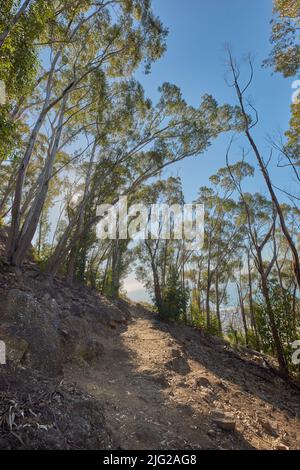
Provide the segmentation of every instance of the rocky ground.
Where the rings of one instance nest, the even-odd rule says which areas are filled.
[[[0,383],[0,449],[33,449],[105,449],[116,448],[118,444],[106,424],[102,403],[70,384],[57,380],[50,379],[36,372],[23,367],[1,366]]]
[[[208,336],[191,328],[161,323],[150,313],[139,307],[132,307],[132,320],[112,338],[106,338],[104,345],[105,354],[102,361],[97,362],[93,367],[71,364],[65,367],[65,379],[76,383],[78,387],[103,402],[107,422],[120,441],[120,447],[124,449],[278,449],[283,450],[300,448],[300,390],[284,382],[260,355],[233,351],[225,342]]]
[[[248,350],[234,350],[224,341],[192,328],[160,322],[154,314],[137,305],[121,301],[117,304],[82,286],[69,286],[62,278],[51,282],[41,274],[34,262],[28,262],[23,270],[12,270],[3,261],[0,265],[0,337],[7,345],[8,364],[0,366],[0,448],[129,449],[300,449],[300,387],[295,383],[287,383],[278,376],[275,364],[269,358]]]

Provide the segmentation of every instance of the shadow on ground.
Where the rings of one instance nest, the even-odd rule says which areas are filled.
[[[184,380],[192,372],[179,347],[179,342],[170,336],[170,327],[143,313],[133,312],[133,317],[127,326],[120,326],[103,344],[105,352],[101,360],[93,363],[92,367],[75,364],[67,366],[65,370],[66,380],[74,382],[84,390],[103,402],[107,421],[113,433],[118,438],[120,449],[250,449],[254,448],[239,431],[229,432],[218,428],[212,421],[209,415],[210,407],[196,391],[185,385]]]

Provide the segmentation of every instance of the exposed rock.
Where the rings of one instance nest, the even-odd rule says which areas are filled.
[[[176,357],[167,362],[165,365],[166,368],[181,375],[186,375],[190,372],[190,368],[188,363],[186,359],[182,356],[180,357]]]
[[[0,318],[2,329],[0,333],[0,339],[5,340],[7,347],[7,359],[13,363],[21,363],[52,376],[61,375],[63,364],[69,360],[73,361],[78,358],[87,361],[91,361],[103,355],[104,348],[98,337],[105,336],[110,325],[116,330],[127,323],[128,313],[122,311],[110,301],[81,286],[70,286],[56,278],[53,282],[48,279],[26,276],[23,272],[22,289],[16,278],[16,271],[5,273],[5,279],[14,279],[9,281],[10,288],[1,291]]]
[[[174,349],[171,349],[171,355],[173,358],[177,358],[182,356],[182,354],[180,350],[181,349],[176,348],[172,348]]]
[[[263,428],[265,432],[266,432],[270,435],[274,437],[278,437],[278,431],[275,427],[271,421],[264,419],[260,419],[259,422]]]
[[[282,443],[277,443],[275,447],[276,450],[283,451],[288,451],[289,449],[290,448]]]
[[[178,384],[179,387],[188,388],[189,388],[190,385],[189,384],[185,379],[183,379],[179,381]]]
[[[84,346],[81,355],[82,358],[88,361],[102,357],[104,353],[104,348],[102,344],[97,338],[88,338],[84,344],[82,345]]]
[[[81,305],[77,302],[72,302],[71,307],[70,305],[70,310],[72,314],[79,317],[83,316],[83,313]]]
[[[233,414],[226,412],[221,411],[223,410],[213,410],[210,415],[214,423],[218,425],[221,429],[228,431],[234,431],[236,427],[236,424],[235,419]]]
[[[216,384],[217,386],[226,391],[228,388],[226,384],[222,381],[218,381]]]
[[[197,377],[195,380],[195,385],[198,387],[202,387],[207,388],[211,387],[211,383],[206,377],[202,376],[201,377]]]
[[[20,364],[25,357],[25,355],[28,350],[29,345],[28,342],[24,339],[16,337],[17,336],[12,337],[7,334],[1,335],[1,341],[2,339],[5,343],[6,349],[6,357],[7,361],[10,361],[15,364]]]
[[[38,370],[46,372],[50,376],[54,376],[60,374],[62,370],[62,350],[57,331],[59,324],[58,307],[55,301],[48,306],[38,301],[33,294],[16,289],[12,289],[3,296],[0,308],[0,320],[7,325],[7,329],[10,337],[9,344],[11,347],[11,355],[8,351],[8,356],[13,362],[17,362],[24,358],[26,364]]]
[[[145,441],[145,440],[150,443],[153,443],[154,446],[157,441],[157,435],[160,431],[157,425],[153,425],[152,423],[143,422],[142,421],[140,425],[138,425],[137,430],[135,434],[137,440],[141,442]]]

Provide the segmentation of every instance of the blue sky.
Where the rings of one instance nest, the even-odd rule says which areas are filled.
[[[202,95],[208,93],[213,95],[220,104],[225,103],[236,104],[236,99],[233,88],[229,88],[225,81],[226,71],[226,57],[224,46],[229,43],[236,58],[241,61],[246,54],[251,53],[254,59],[255,71],[253,84],[248,93],[259,113],[260,120],[259,125],[253,132],[267,161],[269,149],[266,136],[276,137],[279,132],[284,132],[288,126],[292,90],[291,85],[293,80],[283,78],[269,68],[262,68],[261,64],[268,55],[271,48],[270,40],[272,9],[272,0],[153,0],[153,9],[169,30],[167,51],[162,59],[153,65],[151,74],[146,76],[140,72],[136,75],[143,85],[148,96],[154,100],[158,97],[157,88],[165,81],[173,83],[180,87],[187,103],[198,106]],[[215,141],[205,154],[184,161],[171,168],[168,173],[181,176],[187,203],[192,201],[196,198],[198,187],[208,184],[208,178],[221,167],[225,165],[225,153],[229,140],[229,135],[223,135]],[[276,154],[270,171],[274,181],[284,189],[291,190],[292,180],[291,174],[282,169],[276,168]],[[131,274],[126,281],[125,287],[132,298],[139,299],[144,297],[141,287]],[[247,181],[246,190],[257,191],[268,194],[258,171],[255,177]],[[241,136],[232,150],[232,160],[239,159],[240,148],[248,145]],[[245,72],[245,81],[247,78],[247,70],[241,64],[241,70]],[[255,164],[253,156],[249,155],[249,163]]]
[[[261,148],[267,150],[265,139],[268,134],[274,135],[285,130],[288,125],[290,105],[292,92],[291,87],[292,80],[284,79],[278,74],[272,73],[272,68],[262,68],[261,64],[268,55],[271,47],[269,38],[271,29],[270,22],[272,15],[272,0],[195,0],[153,0],[153,8],[163,22],[169,29],[167,52],[161,60],[153,65],[151,74],[146,76],[138,72],[137,77],[142,83],[148,95],[155,100],[158,96],[157,89],[162,82],[167,81],[174,83],[180,87],[184,97],[188,103],[197,106],[202,95],[206,93],[212,94],[220,103],[236,103],[234,90],[228,87],[225,80],[227,67],[224,47],[226,43],[230,44],[237,59],[241,60],[241,69],[245,72],[244,76],[247,80],[247,68],[242,65],[243,55],[250,53],[254,57],[255,73],[253,84],[249,92],[260,116],[260,123],[255,132]],[[218,139],[204,155],[187,160],[171,168],[172,174],[181,174],[187,199],[192,200],[196,195],[198,186],[207,183],[208,177],[225,164],[224,153],[230,137],[226,135]],[[249,185],[257,188],[258,178]],[[283,174],[273,175],[282,181]],[[243,143],[243,139],[237,144],[237,150]],[[265,190],[262,183],[260,189]]]

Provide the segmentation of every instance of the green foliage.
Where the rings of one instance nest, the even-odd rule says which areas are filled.
[[[295,305],[292,294],[287,290],[282,288],[277,281],[271,281],[269,285],[270,296],[276,324],[287,359],[292,367],[291,360],[293,350],[291,347],[292,342],[299,338],[300,326],[300,304],[299,299],[295,299]],[[255,304],[255,312],[256,320],[261,341],[261,346],[263,351],[270,354],[274,354],[274,347],[271,330],[267,314],[266,313],[266,307],[262,298],[258,297]]]
[[[200,329],[205,329],[206,327],[206,321],[204,313],[200,310],[196,302],[192,301],[190,307],[190,316],[189,321],[188,323],[192,326],[194,326]]]
[[[10,99],[20,96],[26,96],[32,89],[36,75],[38,63],[38,48],[34,45],[44,35],[50,20],[54,14],[52,2],[45,2],[41,0],[36,0],[31,2],[29,6],[7,37],[0,49],[0,79],[5,82],[8,96]],[[0,17],[0,33],[9,28],[12,17],[15,15],[17,8],[13,6],[21,3],[19,2],[7,1],[5,10]]]
[[[0,157],[0,161],[12,156],[12,153],[19,147],[22,135],[22,129],[11,117],[12,110],[17,106],[19,101],[24,100],[33,92],[39,64],[39,50],[35,43],[39,41],[45,33],[49,21],[53,14],[53,10],[52,3],[41,0],[36,0],[31,2],[28,8],[21,16],[19,20],[9,33],[0,49],[0,79],[5,84],[6,100],[6,104],[0,107],[0,138],[1,144]],[[10,1],[1,2],[0,29],[0,35],[8,29],[10,29],[11,20],[20,6],[20,2]]]
[[[231,323],[228,327],[227,333],[226,336],[232,346],[236,346],[240,345],[245,346],[246,344],[245,337],[242,331],[238,329],[236,329]]]
[[[285,154],[287,155],[291,162],[298,166],[300,157],[300,102],[292,104],[291,108],[292,114],[290,121],[290,126],[289,130],[285,133],[288,139],[288,143],[285,149]],[[300,90],[299,92],[298,100],[300,100]]]
[[[161,317],[165,319],[178,321],[185,318],[189,299],[189,291],[187,287],[183,286],[181,281],[179,278],[178,273],[173,267],[169,273],[167,281],[166,286],[163,292],[163,298],[162,307],[159,313]]]
[[[17,130],[17,126],[15,122],[11,121],[9,118],[9,105],[0,105],[0,139],[1,143],[0,150],[0,162],[7,159],[17,148],[19,142],[19,138]]]
[[[299,72],[300,66],[300,36],[299,32],[300,24],[300,0],[273,0],[274,9],[274,16],[272,20],[272,31],[271,40],[273,47],[270,56],[263,64],[274,67],[275,71],[280,73],[285,77],[296,77]],[[288,140],[288,145],[286,150],[289,154],[290,160],[299,159],[300,149],[299,133],[300,127],[300,107],[299,103],[295,103],[291,107],[290,129],[286,133]]]
[[[106,277],[102,292],[103,292],[104,295],[110,298],[113,298],[114,296],[114,288],[112,280],[113,280],[112,271],[113,270],[109,269],[106,275]]]
[[[161,57],[165,50],[166,30],[153,12],[150,0],[113,0],[105,3],[92,0],[52,2],[33,0],[13,27],[13,18],[23,2],[16,0],[1,1],[0,34],[9,31],[0,48],[0,79],[6,84],[7,102],[0,107],[0,202],[1,214],[9,213],[14,193],[19,164],[30,141],[24,185],[20,191],[19,225],[16,236],[16,248],[28,226],[36,231],[34,257],[44,266],[48,260],[53,261],[53,276],[57,266],[72,278],[98,289],[109,297],[115,297],[125,276],[133,263],[138,259],[138,276],[152,296],[161,317],[168,320],[186,323],[220,336],[222,327],[233,344],[246,344],[243,329],[248,333],[248,346],[258,347],[259,339],[264,352],[274,354],[274,346],[266,308],[260,294],[261,270],[268,262],[278,236],[274,229],[274,241],[267,237],[272,223],[277,224],[272,203],[260,193],[238,195],[236,189],[255,173],[253,167],[243,160],[221,169],[209,179],[208,185],[200,188],[197,202],[205,204],[205,238],[203,248],[190,255],[181,239],[145,239],[131,250],[126,240],[100,242],[95,238],[96,207],[103,202],[115,204],[120,195],[127,194],[131,203],[183,205],[185,201],[180,177],[162,178],[163,169],[188,157],[201,155],[221,132],[244,130],[245,124],[238,106],[221,105],[210,95],[204,95],[196,108],[186,102],[178,86],[165,82],[159,89],[159,100],[155,103],[146,97],[142,86],[134,77],[134,72],[143,64],[148,72],[152,62]],[[283,280],[284,287],[275,282],[270,283],[270,296],[276,322],[287,357],[291,356],[290,345],[299,333],[299,302],[296,289],[291,293],[291,274],[289,254],[281,240],[277,240],[278,258],[281,254],[281,278],[275,271],[280,268],[272,265],[266,276]],[[295,75],[299,68],[298,22],[299,1],[275,0],[275,18],[273,24],[273,50],[271,61],[276,70],[287,76]],[[221,325],[224,306],[229,304],[228,283],[239,281],[240,305],[231,324]],[[291,162],[299,158],[299,106],[294,104],[287,150]],[[49,242],[51,230],[50,211],[55,209],[58,199],[62,199],[62,210],[53,238],[53,246]],[[299,211],[285,206],[286,222],[294,228]],[[265,246],[261,266],[255,257],[255,243]],[[242,266],[246,253],[249,258],[251,283]],[[259,337],[254,334],[256,330],[249,299],[256,295],[254,311]],[[70,182],[64,182],[66,168],[71,172]],[[60,113],[63,108],[63,126],[58,125]]]
[[[273,45],[273,49],[269,58],[265,63],[274,66],[276,71],[281,73],[286,77],[294,76],[300,67],[300,55],[299,32],[300,10],[300,0],[273,0],[274,8],[274,17],[272,21],[272,32],[271,41]]]
[[[190,313],[188,323],[189,325],[206,331],[210,334],[221,337],[222,336],[219,329],[219,325],[217,316],[211,312],[210,317],[211,323],[209,327],[207,327],[206,318],[205,313],[201,311],[196,303],[192,302],[190,306]]]

